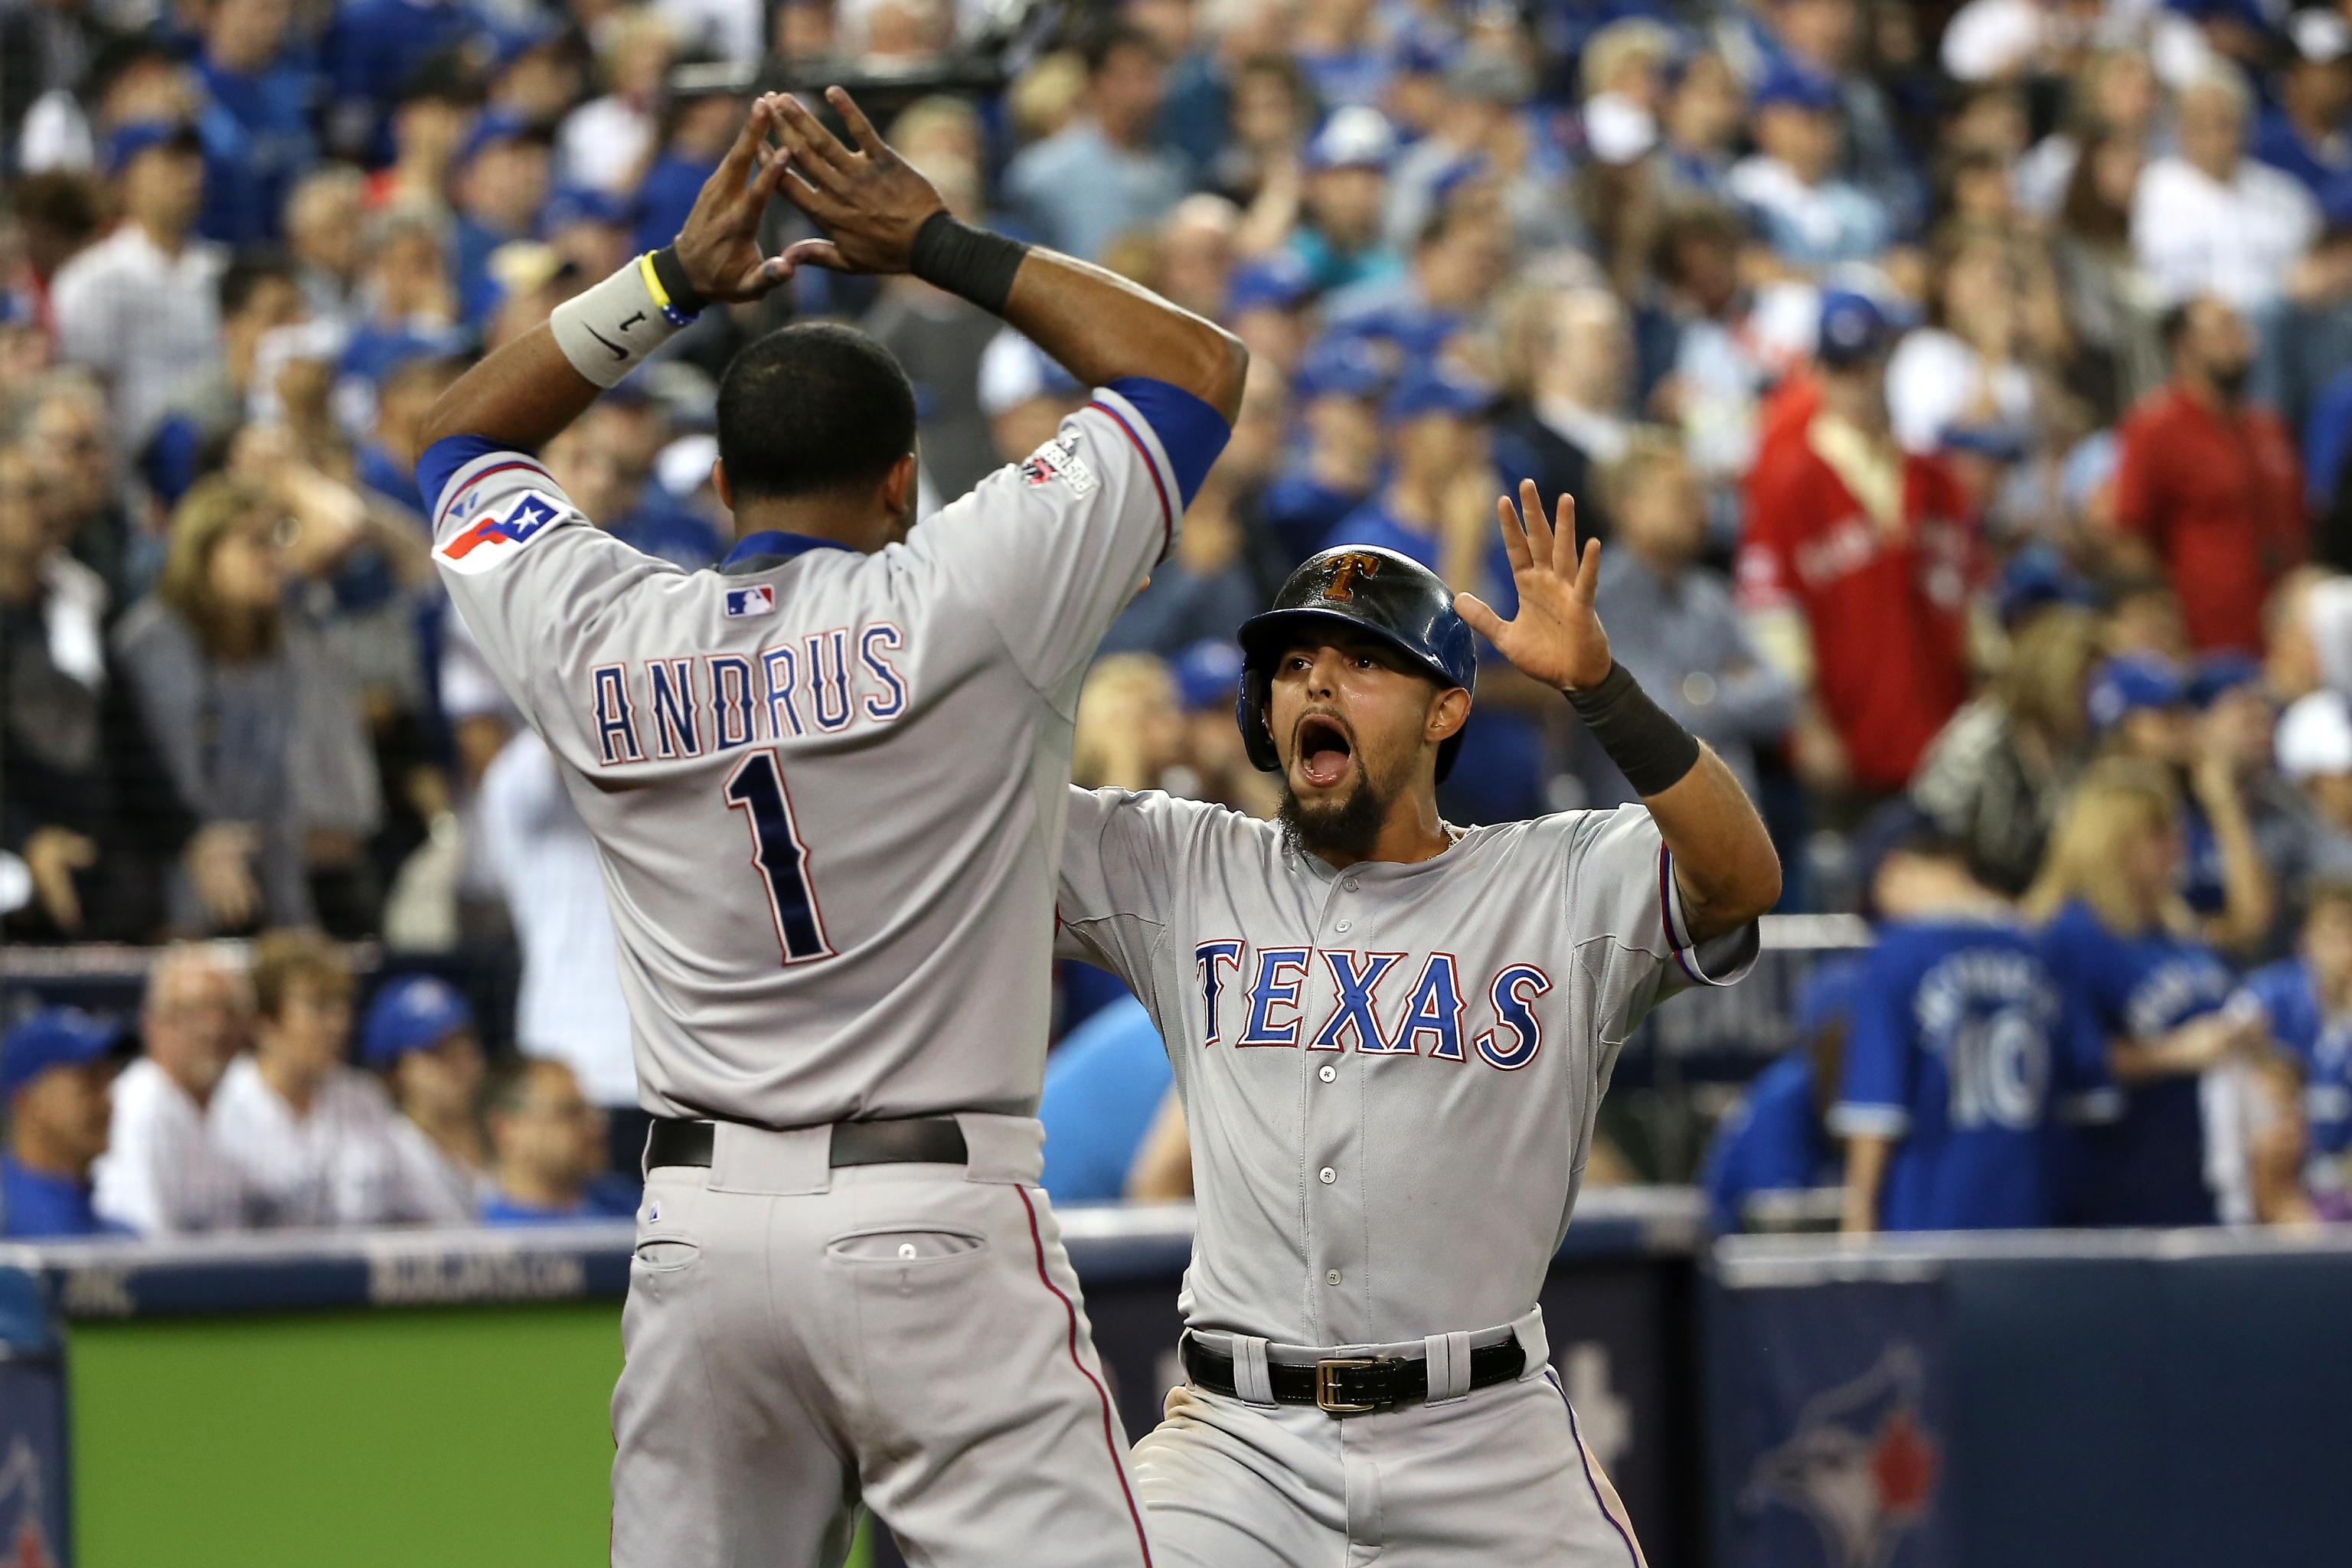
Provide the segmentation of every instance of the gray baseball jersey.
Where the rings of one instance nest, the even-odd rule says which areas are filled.
[[[1181,1308],[1189,1325],[1310,1347],[1387,1342],[1507,1324],[1529,1309],[1570,1220],[1601,1097],[1621,1045],[1648,1008],[1683,985],[1734,982],[1754,963],[1754,926],[1695,948],[1686,939],[1670,856],[1646,808],[1634,805],[1460,831],[1446,851],[1423,863],[1363,863],[1341,872],[1295,847],[1279,827],[1213,805],[1147,793],[1072,791],[1058,900],[1061,950],[1121,974],[1153,1015],[1172,1058],[1192,1149],[1199,1225]]]
[[[1048,1018],[1053,901],[1076,689],[1102,632],[1173,540],[1177,474],[1146,418],[1118,393],[1103,389],[1024,463],[1005,468],[875,556],[784,533],[746,538],[723,571],[683,572],[592,527],[533,458],[477,442],[432,492],[439,571],[489,668],[551,749],[601,856],[646,1109],[784,1127],[974,1108],[1028,1112],[1039,1091]]]

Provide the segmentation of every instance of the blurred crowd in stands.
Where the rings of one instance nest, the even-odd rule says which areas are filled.
[[[1055,29],[1002,50],[974,0],[0,0],[0,933],[9,945],[180,941],[152,969],[131,1067],[115,1023],[43,1010],[7,1037],[7,1227],[181,1229],[604,1213],[641,1130],[597,863],[546,752],[518,722],[436,586],[410,458],[423,412],[468,362],[675,230],[760,84],[856,80],[893,142],[963,216],[1105,263],[1233,326],[1255,353],[1245,406],[1171,559],[1113,630],[1080,715],[1077,779],[1271,807],[1231,725],[1235,628],[1305,553],[1342,540],[1398,548],[1510,612],[1494,498],[1528,476],[1606,542],[1600,606],[1621,661],[1748,781],[1782,849],[1790,910],[1862,910],[1883,934],[1859,969],[1823,965],[1803,1000],[1804,1042],[1725,1123],[1706,1171],[1728,1226],[1756,1194],[1842,1183],[1855,1228],[2340,1216],[2352,1105],[2352,7],[2246,0],[1138,0],[1063,7]],[[917,282],[807,272],[761,307],[712,310],[542,454],[601,527],[689,569],[713,561],[730,531],[709,482],[714,377],[737,345],[795,315],[856,321],[899,354],[919,391],[927,507],[1043,441],[1084,392],[992,317]],[[1184,1190],[1159,1042],[1106,978],[1071,967],[1047,1113],[1066,1198]],[[1629,792],[1557,699],[1492,664],[1444,805],[1464,822],[1616,803]],[[405,963],[520,966],[488,1026]],[[360,994],[342,946],[373,941],[402,976]],[[235,963],[201,939],[259,937]]]

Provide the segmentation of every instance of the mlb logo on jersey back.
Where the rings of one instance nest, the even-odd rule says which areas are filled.
[[[1099,482],[1076,450],[1076,437],[1064,435],[1044,444],[1020,466],[1024,482],[1035,488],[1057,479],[1066,484],[1076,497],[1090,495]]]
[[[564,507],[551,497],[536,489],[523,491],[519,500],[501,514],[484,518],[453,535],[435,552],[438,560],[461,575],[486,573],[514,553],[514,548],[526,544],[562,517]]]
[[[772,614],[775,607],[774,590],[764,584],[726,590],[723,613],[730,618],[744,618]]]

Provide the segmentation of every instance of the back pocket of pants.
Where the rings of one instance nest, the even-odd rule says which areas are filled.
[[[698,1259],[700,1249],[698,1244],[680,1237],[649,1237],[636,1244],[634,1256],[636,1264],[654,1273],[670,1273],[688,1268]]]
[[[979,1255],[988,1245],[982,1237],[950,1231],[905,1229],[863,1233],[836,1237],[827,1244],[828,1254],[838,1260],[858,1264],[906,1265],[951,1260]]]

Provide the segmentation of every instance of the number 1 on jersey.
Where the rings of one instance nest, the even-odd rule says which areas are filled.
[[[806,876],[806,849],[797,832],[776,752],[771,748],[748,753],[727,778],[723,795],[730,808],[744,810],[753,841],[752,863],[762,872],[784,965],[833,956],[814,896]]]

